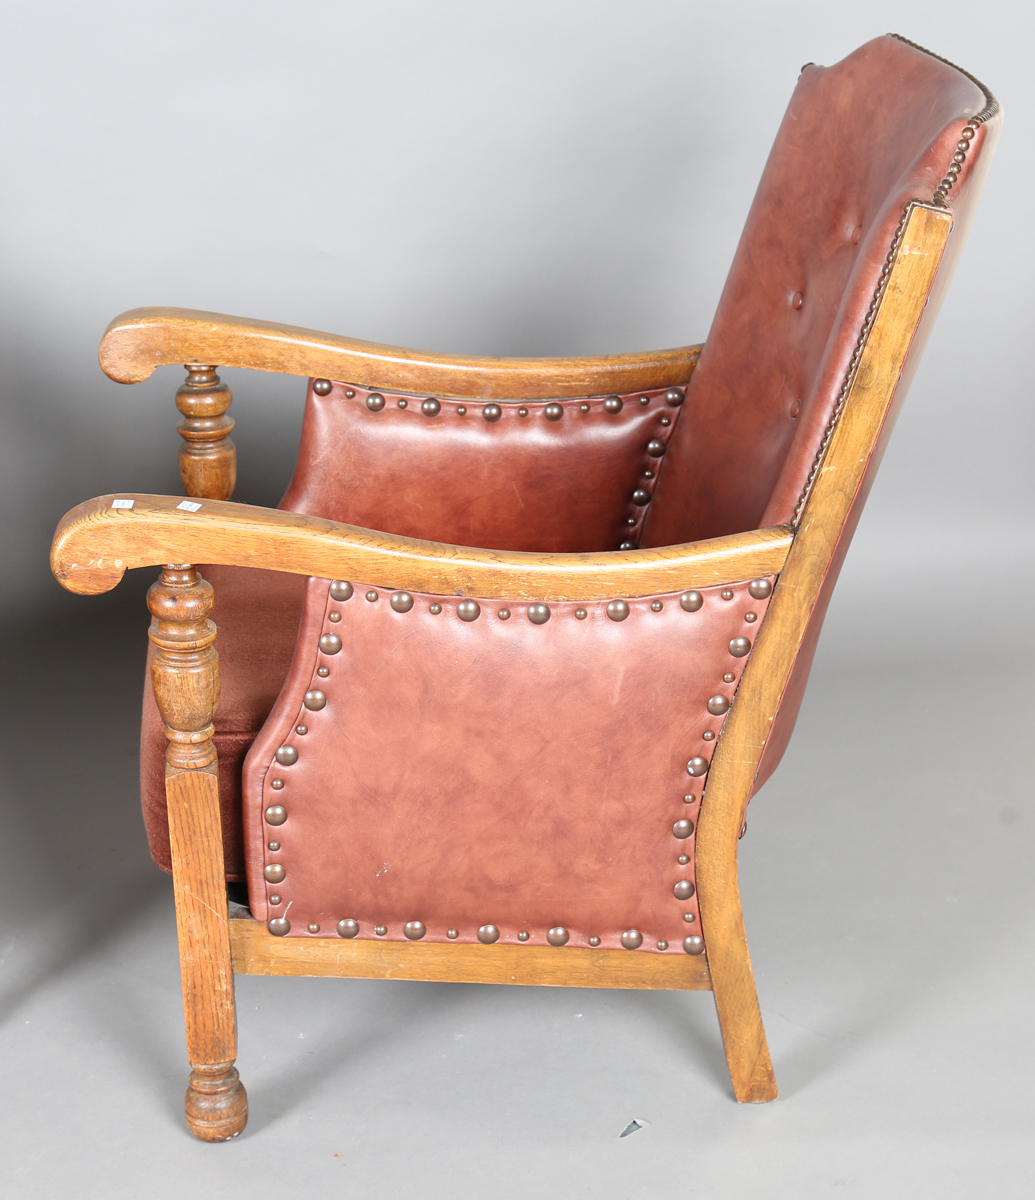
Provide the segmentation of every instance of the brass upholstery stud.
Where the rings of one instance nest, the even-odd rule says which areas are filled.
[[[680,604],[683,609],[688,612],[694,612],[699,610],[704,603],[704,599],[700,592],[692,590],[683,593],[680,597]]]
[[[498,421],[502,414],[502,410],[500,406],[495,404],[488,404],[483,407],[482,414],[485,420],[490,423]]]
[[[397,407],[401,409],[406,409],[408,406],[408,402],[406,398],[402,398],[397,401]]]
[[[641,396],[639,399],[639,403],[643,406],[648,406],[650,403],[650,398],[647,396]]]
[[[341,618],[340,612],[333,611],[328,614],[328,619],[333,623],[340,622]]]
[[[633,526],[637,524],[638,520],[637,516],[630,516],[625,519],[625,524],[629,526]]]
[[[264,877],[267,883],[276,884],[282,882],[286,875],[286,871],[283,865],[278,863],[266,865],[263,871]]]
[[[426,398],[421,405],[421,410],[423,414],[429,417],[434,417],[438,415],[441,410],[441,404],[436,398]]]
[[[342,645],[341,637],[333,633],[323,634],[319,640],[319,650],[326,655],[334,655],[340,652]]]
[[[446,936],[451,940],[455,940],[459,935],[459,931],[455,929],[449,929]]]
[[[585,620],[588,614],[586,609],[580,608],[577,608],[574,613],[576,619],[581,620]]]
[[[353,919],[344,919],[338,922],[337,928],[337,932],[339,936],[345,939],[349,939],[357,936],[360,927],[358,922]]]
[[[295,731],[299,736],[303,736],[307,735],[308,731],[308,726],[304,724],[300,724],[295,726]]]
[[[651,493],[645,489],[639,488],[633,492],[631,497],[632,503],[638,506],[644,506],[651,502]]]
[[[662,417],[660,420],[660,424],[664,427],[668,427],[671,426],[671,419],[667,417]]]
[[[267,903],[272,906],[278,906],[282,903],[282,898],[278,895],[275,894],[268,897]]]
[[[632,950],[638,949],[642,944],[643,938],[641,933],[635,929],[631,929],[624,932],[621,936],[621,944],[625,949]]]
[[[312,922],[307,927],[309,934],[316,934],[320,932],[320,927],[318,923]]]
[[[721,598],[725,601],[729,601],[734,598],[734,594],[733,590],[729,589],[724,589],[721,593]]]
[[[732,639],[729,643],[729,653],[735,657],[743,657],[747,655],[751,648],[751,643],[749,639],[741,636]]]
[[[696,798],[694,794],[686,794],[683,798],[683,803],[690,804],[694,802]]]
[[[274,779],[271,783],[271,787],[275,790],[281,790],[284,786],[284,781],[281,779]]]
[[[704,952],[704,943],[703,938],[697,935],[693,935],[685,938],[683,944],[685,952],[692,955],[698,955]]]
[[[529,411],[526,407],[522,406],[518,408],[517,413],[519,417],[527,417]]]
[[[693,822],[685,818],[676,822],[673,826],[673,834],[677,839],[684,840],[690,837],[694,831],[694,827]]]
[[[795,293],[792,301],[792,305],[795,310],[799,310],[803,307],[804,299],[803,293],[799,291]]]
[[[405,924],[404,929],[404,934],[407,939],[412,940],[419,940],[423,938],[427,932],[424,923],[417,921],[410,921]]]
[[[708,762],[704,757],[697,756],[688,761],[687,770],[690,775],[694,777],[700,777],[707,773],[708,769]]]
[[[395,612],[402,613],[410,612],[414,605],[414,598],[409,592],[403,591],[399,591],[392,594],[390,598],[390,606]]]
[[[733,672],[724,673],[723,678],[724,682],[731,683],[735,681],[735,676]]]
[[[722,695],[714,695],[707,702],[707,710],[713,715],[723,715],[728,711],[730,704],[728,698]]]
[[[645,470],[643,473],[643,477],[646,479],[650,479],[654,478],[654,472],[651,470]]]
[[[663,952],[668,949],[668,942],[664,940],[659,940],[657,944],[657,949]]]
[[[550,403],[545,406],[544,411],[544,415],[548,421],[559,421],[563,416],[564,411],[562,406],[557,403]]]
[[[569,941],[569,932],[563,927],[554,927],[549,930],[547,934],[547,940],[550,945],[555,946],[563,946]]]
[[[703,740],[708,741],[714,740],[716,735],[713,731],[709,730],[704,732],[702,736]]]
[[[271,920],[267,923],[268,931],[275,936],[285,936],[291,929],[290,921],[285,917],[279,917]]]
[[[666,451],[666,444],[662,441],[658,439],[653,439],[647,443],[646,450],[647,454],[652,457],[663,457]]]
[[[500,620],[507,620],[510,618],[511,614],[510,610],[506,608],[503,608],[498,611],[497,615]]]
[[[295,747],[288,745],[283,745],[277,749],[275,757],[277,762],[282,766],[289,766],[294,764],[298,758],[298,752]]]
[[[653,600],[650,606],[653,612],[658,612],[662,611],[664,607],[664,603],[660,600]]]
[[[693,923],[695,920],[695,914],[691,913],[685,913],[683,918],[685,923]]]
[[[629,615],[631,610],[627,602],[621,599],[617,599],[609,602],[606,609],[608,617],[612,620],[618,622],[625,620]]]
[[[331,598],[339,602],[344,602],[348,600],[353,596],[354,592],[353,586],[348,581],[336,580],[331,583],[329,591]]]
[[[583,403],[579,406],[581,413],[587,413],[591,411],[591,406],[587,403]]]
[[[277,841],[269,841],[268,844],[268,849],[273,852],[279,851],[281,844]]]
[[[439,615],[442,611],[442,605],[436,602],[437,603],[432,603],[429,607],[429,612],[434,615]]]
[[[517,935],[519,941],[524,942],[528,942],[530,935],[528,931],[520,931]]]
[[[637,549],[637,544],[632,541],[624,541],[618,545],[619,551],[628,551]]]
[[[480,606],[475,600],[463,600],[457,606],[457,614],[460,619],[466,622],[471,622],[477,619],[480,614]]]
[[[374,590],[368,590],[365,594],[365,599],[369,602],[376,602],[379,598],[379,593]]]
[[[595,947],[599,946],[600,942],[600,938],[597,936],[591,936],[588,940],[590,946]]]
[[[550,608],[544,604],[531,604],[527,611],[527,615],[530,622],[537,625],[542,625],[549,621],[551,614]]]
[[[345,396],[350,399],[355,397],[356,393],[354,389],[348,388],[345,392]]]
[[[500,930],[494,925],[488,924],[482,926],[478,929],[477,936],[479,941],[486,945],[494,943],[500,938]]]
[[[685,854],[681,854],[676,861],[681,865],[685,865],[689,863],[689,856]]]
[[[327,396],[331,391],[333,386],[330,380],[319,378],[314,380],[313,385],[313,391],[320,396]]]
[[[317,669],[317,675],[324,678],[329,675],[329,668],[325,666],[322,666]]]
[[[303,700],[304,707],[312,711],[317,711],[321,710],[326,706],[327,700],[325,693],[317,689],[315,689],[305,693]]]
[[[746,622],[751,623],[755,622],[757,619],[757,614],[753,612],[747,612],[744,618]]]
[[[378,936],[385,936],[387,933],[387,927],[383,925],[377,925],[374,929],[375,934]]]
[[[383,395],[376,393],[372,393],[367,396],[366,405],[370,411],[375,412],[382,410],[385,406],[385,399]]]
[[[674,407],[678,407],[684,402],[685,394],[683,390],[679,388],[672,388],[667,391],[665,397],[666,403]]]
[[[603,407],[608,414],[616,414],[622,411],[623,407],[623,402],[620,396],[614,395],[605,399]]]
[[[689,880],[684,879],[677,882],[673,889],[673,893],[676,899],[683,901],[690,899],[694,895],[695,889],[694,884]]]
[[[466,415],[467,409],[465,405],[461,405],[456,408],[457,415],[462,416]]]

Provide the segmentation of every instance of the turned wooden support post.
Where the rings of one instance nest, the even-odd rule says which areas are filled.
[[[214,366],[186,364],[187,380],[176,392],[176,405],[183,417],[176,428],[185,442],[179,453],[180,474],[187,495],[211,499],[228,500],[232,497],[236,481],[236,449],[229,437],[235,423],[226,413],[232,402],[232,393],[228,386],[221,382]]]
[[[185,1102],[187,1124],[194,1135],[204,1141],[226,1141],[240,1134],[247,1121],[247,1098],[236,1069],[236,1022],[216,754],[211,737],[220,688],[218,658],[214,646],[216,627],[208,617],[214,602],[213,589],[190,564],[166,566],[148,594],[148,606],[155,619],[148,633],[156,648],[151,665],[152,684],[169,740],[166,757],[166,789],[188,1055],[192,1069]]]

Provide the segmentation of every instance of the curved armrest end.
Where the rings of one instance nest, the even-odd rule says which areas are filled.
[[[63,588],[74,593],[84,595],[97,595],[114,589],[121,581],[129,564],[115,554],[105,553],[104,544],[107,540],[103,535],[104,510],[99,507],[107,501],[106,510],[116,514],[120,511],[110,509],[114,497],[105,497],[80,504],[68,512],[59,523],[52,543],[50,559],[52,572]]]

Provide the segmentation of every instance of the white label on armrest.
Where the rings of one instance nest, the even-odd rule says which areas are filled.
[[[134,506],[134,501],[131,499],[114,499],[111,506],[114,509],[132,509]]]
[[[176,506],[178,510],[183,510],[191,512],[196,512],[202,507],[202,503],[193,502],[188,500],[184,500]]]

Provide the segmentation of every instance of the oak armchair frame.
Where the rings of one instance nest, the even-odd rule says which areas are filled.
[[[766,742],[826,580],[879,455],[905,361],[932,288],[954,218],[945,206],[915,202],[907,206],[795,524],[677,546],[601,554],[537,554],[489,551],[396,537],[288,512],[230,504],[234,475],[228,390],[218,383],[214,363],[332,379],[360,379],[377,388],[505,400],[581,395],[686,385],[701,347],[590,359],[446,358],[276,325],[178,309],[137,309],[118,318],[105,334],[100,356],[104,371],[122,383],[146,379],[159,364],[185,363],[190,376],[177,397],[185,440],[181,461],[185,488],[202,503],[192,512],[177,497],[104,496],[74,508],[59,524],[52,550],[52,569],[65,588],[85,595],[114,589],[128,567],[164,566],[149,594],[155,655],[151,675],[169,741],[166,782],[190,1074],[186,1103],[188,1126],[201,1140],[224,1141],[242,1132],[248,1101],[237,1073],[233,974],[303,975],[713,991],[735,1096],[741,1103],[774,1100],[776,1089],[746,941],[737,874],[737,843]],[[228,917],[212,719],[220,697],[211,588],[188,563],[257,567],[427,592],[542,601],[632,597],[776,575],[778,583],[711,761],[698,822],[696,866],[705,954],[668,956],[575,948],[280,939],[248,916]]]

